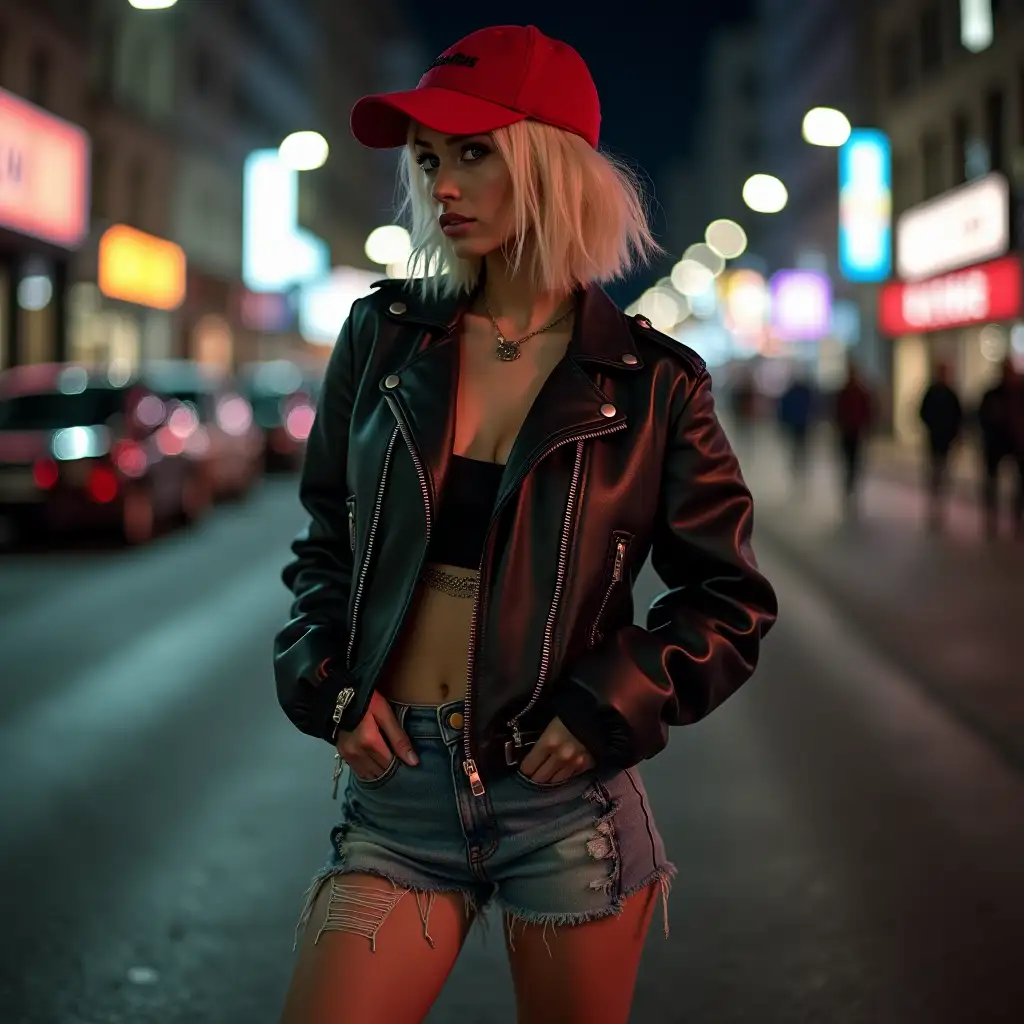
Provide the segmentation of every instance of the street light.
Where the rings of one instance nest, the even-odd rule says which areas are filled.
[[[746,233],[738,223],[728,219],[718,219],[711,223],[706,230],[705,239],[709,247],[726,259],[735,259],[746,251],[748,241]]]
[[[316,131],[299,131],[287,136],[279,146],[279,156],[286,166],[297,171],[308,171],[315,170],[323,166],[329,154],[329,147],[325,138]]]
[[[133,8],[146,11],[151,10],[161,10],[169,8],[176,4],[178,0],[129,0],[129,3]]]
[[[375,228],[367,238],[365,245],[365,254],[371,262],[387,266],[407,263],[412,250],[410,235],[403,226],[391,224]]]
[[[755,174],[749,178],[743,186],[742,197],[747,206],[756,212],[765,213],[776,213],[781,211],[786,205],[788,201],[788,192],[780,179],[768,174]]]
[[[851,125],[847,117],[840,110],[824,107],[817,107],[808,111],[803,120],[802,131],[804,140],[813,145],[828,147],[841,147],[848,139],[851,133]]]

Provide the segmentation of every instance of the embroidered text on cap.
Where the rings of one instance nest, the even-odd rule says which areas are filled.
[[[454,65],[466,67],[474,67],[479,58],[474,56],[467,55],[460,52],[437,57],[427,68],[427,72],[441,66],[450,65]]]

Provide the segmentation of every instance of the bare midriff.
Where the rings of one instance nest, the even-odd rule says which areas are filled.
[[[439,704],[463,698],[466,691],[470,634],[475,601],[472,597],[454,596],[421,582],[398,641],[376,687],[387,699],[408,704]],[[478,572],[460,567],[432,565],[428,567],[459,579],[477,579]]]

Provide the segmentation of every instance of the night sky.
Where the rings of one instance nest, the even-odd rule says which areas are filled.
[[[432,4],[419,0],[402,0],[412,22],[424,38],[428,49],[438,54],[465,35],[488,24],[534,24],[544,33],[572,44],[588,62],[602,101],[602,144],[637,165],[655,183],[664,164],[688,150],[693,120],[693,103],[683,98],[696,96],[705,44],[716,26],[749,16],[753,0],[684,0],[673,4],[664,0],[623,0],[619,5],[575,0],[494,0],[488,5],[476,0],[449,0]],[[634,299],[637,283],[610,290],[620,303]],[[617,8],[630,13],[615,19],[607,14]],[[662,227],[656,207],[653,226],[658,234]]]

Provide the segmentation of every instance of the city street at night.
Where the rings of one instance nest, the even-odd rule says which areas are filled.
[[[870,480],[858,544],[861,561],[874,561],[875,600],[856,577],[842,594],[824,562],[811,564],[817,546],[839,554],[811,529],[809,505],[790,517],[767,456],[758,448],[749,455],[751,482],[764,493],[759,557],[780,594],[781,614],[756,679],[703,725],[673,731],[670,748],[642,771],[678,875],[670,901],[670,939],[653,927],[631,1020],[760,1024],[1000,1024],[1020,1021],[1024,991],[1018,956],[1024,942],[1024,776],[1014,764],[1013,712],[1021,738],[1022,706],[989,709],[1000,728],[986,729],[972,707],[1007,697],[1007,658],[1018,630],[1008,614],[973,632],[972,671],[980,692],[962,701],[956,638],[929,610],[935,590],[955,586],[956,604],[974,608],[1022,568],[1021,548],[1005,542],[985,555],[969,530],[944,539],[925,535],[912,516],[893,515],[890,491]],[[145,549],[6,552],[0,557],[0,607],[5,629],[0,668],[0,789],[5,926],[0,944],[0,1021],[22,1024],[274,1024],[288,980],[293,928],[310,878],[324,859],[336,805],[330,801],[331,749],[296,732],[276,706],[269,644],[288,607],[278,573],[301,518],[293,478],[267,480],[245,505],[224,506],[192,532],[171,533]],[[429,1021],[498,1024],[515,1020],[500,928],[483,938],[475,932]],[[793,560],[784,534],[797,521],[807,529],[806,556]],[[647,570],[636,588],[638,616],[661,585]]]

